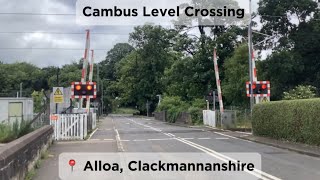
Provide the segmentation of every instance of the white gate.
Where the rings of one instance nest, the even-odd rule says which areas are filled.
[[[87,135],[87,118],[88,118],[87,114],[58,114],[54,115],[51,115],[51,117],[50,124],[54,126],[54,136],[55,140],[83,140]]]
[[[203,110],[203,121],[204,125],[210,126],[212,127],[216,127],[216,115],[215,111],[207,110]]]

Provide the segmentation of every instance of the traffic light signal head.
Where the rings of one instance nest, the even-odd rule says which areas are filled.
[[[96,98],[96,83],[94,82],[83,83],[76,82],[78,83],[72,83],[72,98]]]
[[[82,85],[76,85],[75,88],[77,91],[80,91],[82,87],[80,86]]]
[[[270,96],[270,82],[268,81],[257,81],[259,82],[254,82],[252,86],[253,94],[255,96]],[[251,86],[250,82],[247,82],[247,96],[250,97],[251,91]]]
[[[91,91],[93,89],[92,85],[87,85],[86,88],[86,90]]]

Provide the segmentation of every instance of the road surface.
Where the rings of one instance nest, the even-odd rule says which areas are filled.
[[[320,159],[313,157],[269,146],[235,138],[216,131],[198,128],[192,128],[170,125],[163,122],[146,118],[127,116],[110,116],[102,121],[98,128],[86,142],[60,142],[55,144],[50,150],[54,157],[50,158],[44,162],[39,170],[35,179],[58,180],[58,155],[63,152],[168,152],[172,153],[179,152],[204,152],[211,156],[227,153],[259,153],[262,158],[262,167],[261,171],[263,179],[282,179],[299,180],[303,179],[308,180],[316,180],[320,179]]]

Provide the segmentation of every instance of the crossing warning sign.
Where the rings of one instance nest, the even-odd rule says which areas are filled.
[[[63,93],[60,89],[59,86],[54,93],[54,95],[63,95]]]
[[[54,103],[64,103],[63,87],[53,87],[53,99]]]

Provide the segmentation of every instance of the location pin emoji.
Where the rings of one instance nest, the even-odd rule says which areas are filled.
[[[71,159],[69,161],[69,165],[71,166],[71,170],[73,173],[73,165],[74,167],[76,163],[75,160]]]

